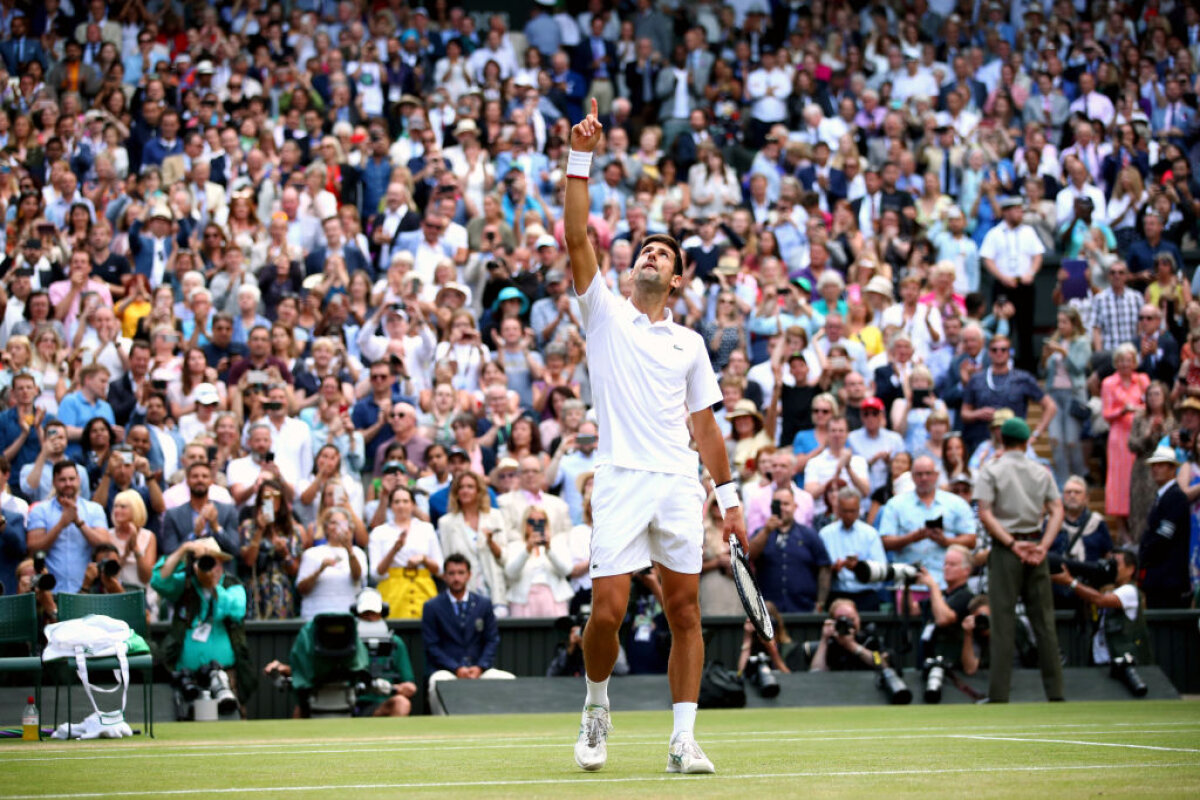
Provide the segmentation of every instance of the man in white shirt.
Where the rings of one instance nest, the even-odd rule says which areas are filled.
[[[778,65],[777,57],[773,49],[768,46],[763,46],[761,67],[750,74],[747,79],[746,95],[752,102],[750,114],[752,123],[757,131],[751,145],[759,146],[772,124],[785,121],[788,115],[787,100],[792,90],[792,74]]]
[[[274,455],[271,450],[273,433],[272,426],[265,422],[259,421],[251,426],[247,436],[248,456],[230,461],[226,470],[230,492],[234,501],[239,507],[243,508],[252,504],[263,481],[273,479],[278,480],[282,483],[285,496],[291,504],[293,499],[294,485],[282,479],[279,468],[274,462]],[[304,438],[306,443],[310,440],[307,433]]]
[[[1060,228],[1075,219],[1075,200],[1085,197],[1091,199],[1093,206],[1093,219],[1105,219],[1105,200],[1103,192],[1089,181],[1092,174],[1080,156],[1068,155],[1064,161],[1064,167],[1069,179],[1066,185],[1057,195],[1055,199],[1057,224]]]
[[[1003,222],[991,229],[985,237],[979,253],[984,267],[995,279],[993,286],[993,300],[1003,293],[1018,309],[1027,310],[1034,308],[1033,281],[1041,267],[1044,249],[1040,239],[1031,227],[1022,222],[1024,202],[1018,197],[1008,197],[1001,201]],[[1018,313],[1011,321],[1017,346],[1016,366],[1029,372],[1037,368],[1032,345],[1032,313]]]
[[[191,491],[186,479],[177,483],[162,493],[164,506],[167,510],[181,506],[189,502],[191,498]],[[209,463],[205,446],[197,444],[188,444],[184,449],[181,468],[186,477],[186,472],[193,463]],[[207,490],[207,499],[215,503],[234,505],[234,501],[228,490],[216,483],[215,472]]]
[[[848,432],[848,421],[843,417],[837,417],[830,422],[824,449],[808,461],[805,467],[805,491],[813,497],[815,514],[824,514],[828,507],[825,500],[827,490],[837,482],[852,486],[865,496],[870,492],[869,468],[866,459],[856,454],[847,446]]]
[[[672,688],[674,728],[669,744],[667,770],[674,773],[713,773],[715,768],[696,742],[693,734],[704,657],[699,612],[699,581],[704,533],[701,519],[704,493],[696,478],[701,460],[716,484],[717,502],[724,516],[724,536],[735,536],[747,550],[745,526],[724,443],[711,408],[722,398],[701,336],[672,322],[667,300],[683,286],[683,256],[676,240],[660,233],[646,237],[632,269],[633,286],[631,298],[623,303],[608,290],[587,234],[589,200],[587,186],[591,155],[603,135],[593,98],[590,114],[572,129],[563,226],[574,280],[585,322],[599,437],[592,502],[593,528],[591,547],[592,613],[584,632],[587,696],[575,752],[576,764],[591,772],[606,764],[609,723],[608,681],[619,652],[618,633],[628,601],[632,574],[656,563],[672,637],[670,683]],[[767,92],[768,105],[779,100]],[[697,452],[688,446],[694,437]]]
[[[1111,125],[1115,115],[1115,109],[1111,100],[1105,95],[1096,91],[1095,78],[1090,72],[1083,71],[1079,77],[1079,96],[1069,107],[1070,113],[1081,113],[1090,120],[1098,120],[1102,122],[1106,129]]]
[[[286,386],[274,383],[269,389],[263,407],[266,412],[266,423],[271,433],[274,462],[279,469],[283,479],[294,486],[312,472],[313,460],[311,432],[307,425],[297,418],[288,415],[288,396]]]
[[[921,69],[919,59],[914,55],[908,55],[905,60],[905,72],[895,81],[892,91],[892,99],[907,103],[914,97],[938,98],[939,93],[937,82],[929,72]]]

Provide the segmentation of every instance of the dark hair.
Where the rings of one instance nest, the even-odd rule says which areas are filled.
[[[673,237],[667,234],[658,233],[647,236],[641,241],[641,248],[644,249],[647,244],[658,242],[667,246],[672,252],[674,259],[674,275],[683,275],[683,255],[678,241]]]
[[[460,564],[464,565],[469,573],[471,570],[470,562],[465,556],[460,553],[455,552],[446,557],[444,563],[443,570],[444,572],[448,568],[450,564]]]
[[[1025,439],[1001,435],[1002,446],[1006,449],[1019,448],[1024,448],[1027,444],[1027,440]]]
[[[135,350],[142,349],[152,353],[152,345],[145,339],[140,338],[132,340],[130,347],[130,356]]]
[[[109,542],[105,542],[98,545],[93,549],[92,554],[93,559],[98,555],[110,552],[119,555],[119,551],[115,544]]]
[[[433,443],[426,447],[423,456],[423,458],[427,463],[432,453],[437,449],[441,449],[444,454],[448,455],[448,450],[444,445],[437,443]]]
[[[7,473],[11,473],[12,470],[10,461],[2,455],[0,455],[0,472]]]
[[[113,426],[101,417],[94,417],[85,424],[81,435],[80,444],[85,456],[92,452],[90,442],[93,429],[97,427],[103,426],[107,428],[110,436],[110,447],[115,444],[116,439]]]
[[[396,493],[402,491],[406,493],[411,501],[415,503],[415,496],[412,490],[406,485],[401,484],[394,487],[388,494],[387,501],[387,505],[389,508]]]
[[[1113,551],[1113,554],[1120,557],[1124,565],[1128,567],[1132,567],[1136,573],[1139,566],[1139,558],[1137,552],[1131,548],[1118,548]]]
[[[68,469],[75,469],[78,475],[78,465],[72,460],[68,459],[64,459],[55,463],[52,471],[52,475],[55,479],[62,472]]]

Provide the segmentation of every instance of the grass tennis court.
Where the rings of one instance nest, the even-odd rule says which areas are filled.
[[[1048,798],[1153,796],[1157,799],[1200,796],[1200,702],[1126,703],[873,707],[701,712],[696,736],[719,770],[716,776],[679,776],[663,774],[671,716],[668,711],[616,713],[606,769],[582,774],[571,761],[578,715],[541,715],[157,725],[158,739],[0,744],[0,798],[199,797],[255,791],[263,798],[400,797],[671,797],[794,796],[817,797],[995,797]]]

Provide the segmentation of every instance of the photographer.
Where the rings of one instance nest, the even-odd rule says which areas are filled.
[[[941,657],[950,667],[956,665],[962,653],[963,623],[967,616],[973,596],[966,583],[971,573],[971,552],[960,545],[951,545],[947,550],[943,564],[943,573],[946,585],[944,593],[930,573],[922,567],[915,582],[928,588],[930,597],[922,605],[927,624],[921,635],[925,658]]]
[[[226,572],[224,565],[232,559],[212,536],[185,542],[174,551],[159,559],[151,579],[151,587],[172,604],[173,611],[169,631],[161,646],[159,660],[185,680],[198,674],[210,674],[210,685],[220,685],[236,693],[239,708],[244,718],[244,700],[257,686],[257,677],[252,666],[244,627],[247,605],[245,589],[233,575]]]
[[[39,632],[48,624],[56,622],[58,613],[54,591],[57,583],[55,578],[48,570],[44,553],[37,552],[30,558],[24,559],[16,567],[17,595],[36,591],[36,600]]]
[[[830,590],[832,562],[821,538],[813,529],[794,521],[795,501],[790,487],[775,488],[771,503],[771,515],[762,528],[754,532],[749,542],[748,558],[756,564],[759,583],[764,599],[775,603],[780,612],[820,613],[824,608]]]
[[[122,594],[125,590],[120,579],[121,567],[118,548],[114,544],[105,543],[96,547],[93,552],[92,562],[87,566],[80,592],[86,594]]]
[[[1153,663],[1148,630],[1145,620],[1146,597],[1134,582],[1140,564],[1137,555],[1131,550],[1119,549],[1112,556],[1116,563],[1116,584],[1109,591],[1101,591],[1088,585],[1073,577],[1064,564],[1061,571],[1050,576],[1054,583],[1066,587],[1080,599],[1096,608],[1099,614],[1092,642],[1092,655],[1095,665],[1106,665],[1126,655],[1132,655],[1138,664]]]
[[[960,660],[964,674],[973,675],[981,668],[988,669],[990,649],[990,615],[991,611],[987,595],[981,594],[972,598],[967,608],[967,613],[962,622],[962,649],[960,655]],[[1018,636],[1023,631],[1024,627],[1018,627]]]
[[[872,670],[886,662],[886,655],[880,652],[878,640],[873,635],[863,633],[857,607],[850,599],[838,599],[831,604],[830,617],[824,621],[819,642],[804,642],[803,649],[810,663],[809,672]]]

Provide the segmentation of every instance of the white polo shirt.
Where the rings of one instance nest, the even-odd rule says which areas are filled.
[[[1006,277],[1018,278],[1029,271],[1032,258],[1045,252],[1044,246],[1032,227],[1023,223],[1014,228],[1010,227],[1005,221],[988,231],[979,250],[980,258],[993,260],[998,271]]]
[[[829,449],[825,448],[808,462],[805,467],[804,478],[806,484],[815,483],[823,484],[829,481],[837,474],[844,480],[850,483],[850,473],[853,473],[866,482],[870,481],[870,472],[866,459],[859,455],[852,455],[847,466],[838,471],[838,456],[833,455]],[[824,497],[813,496],[814,513],[823,514],[827,509]]]
[[[719,403],[722,397],[703,339],[696,332],[674,323],[668,309],[663,320],[654,324],[630,302],[612,295],[599,272],[579,299],[588,343],[588,362],[599,435],[596,465],[611,464],[622,468],[691,476],[698,475],[698,455],[689,446],[688,415]]]

